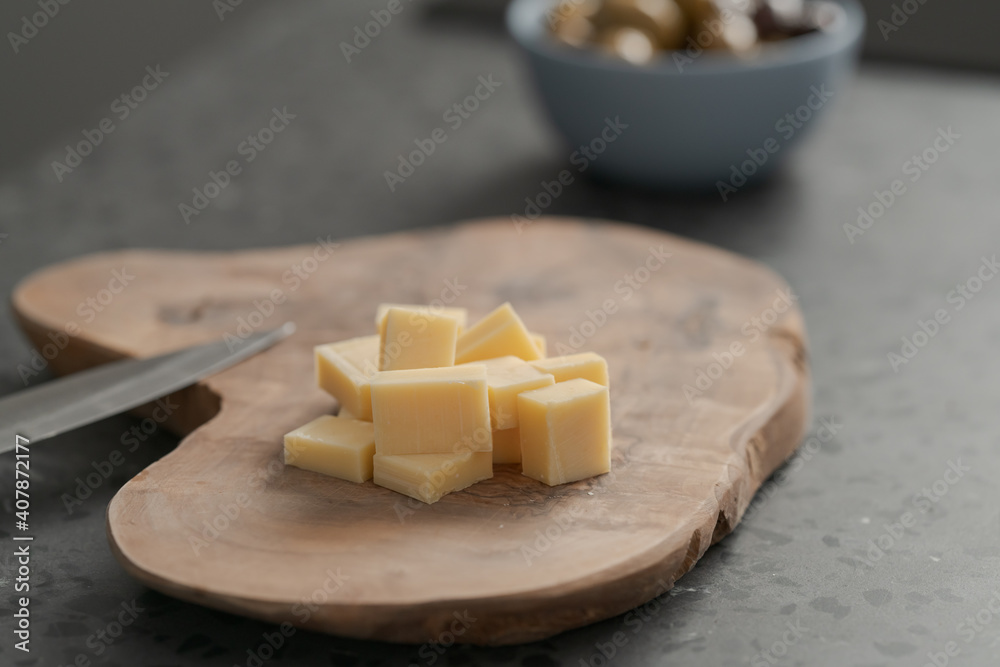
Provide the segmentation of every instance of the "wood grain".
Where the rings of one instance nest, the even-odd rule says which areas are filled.
[[[91,256],[41,271],[23,282],[12,297],[17,317],[36,346],[73,321],[83,330],[51,363],[58,372],[69,372],[121,356],[147,356],[236,333],[241,318],[268,328],[293,319],[300,329],[290,340],[181,394],[168,426],[189,434],[174,451],[139,474],[121,489],[108,508],[107,532],[117,558],[132,576],[167,594],[223,610],[348,636],[404,642],[447,641],[504,645],[535,640],[624,612],[664,592],[739,521],[757,488],[795,449],[807,422],[809,391],[802,318],[794,306],[774,320],[769,310],[787,286],[776,274],[744,258],[658,232],[620,224],[548,219],[517,231],[506,219],[344,242],[320,262],[312,246],[223,254],[133,250]],[[375,306],[381,301],[425,303],[452,298],[477,317],[509,299],[532,330],[548,335],[550,355],[561,345],[599,352],[610,361],[614,436],[613,471],[601,477],[552,489],[520,475],[515,465],[497,469],[495,477],[428,507],[370,483],[358,485],[281,465],[281,435],[337,406],[313,384],[311,346],[372,332]],[[124,268],[136,278],[89,322],[81,321],[77,305],[106,286],[113,270]],[[690,403],[682,387],[695,384],[699,369],[719,377]],[[744,349],[723,373],[709,366],[736,342]],[[755,337],[752,317],[774,322]],[[658,269],[650,257],[671,253]],[[204,528],[215,522],[217,537]]]

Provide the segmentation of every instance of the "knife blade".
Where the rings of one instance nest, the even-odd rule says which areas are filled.
[[[16,435],[25,438],[32,444],[70,430],[137,407],[188,386],[263,351],[294,332],[294,324],[289,322],[276,329],[252,334],[235,345],[228,341],[218,341],[188,348],[151,358],[116,361],[45,383],[0,399],[0,453],[15,449]]]

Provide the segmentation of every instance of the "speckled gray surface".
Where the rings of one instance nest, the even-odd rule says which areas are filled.
[[[497,649],[450,648],[441,655],[426,648],[359,642],[300,631],[284,643],[267,665],[513,665],[545,667],[605,664],[600,648],[620,643],[608,665],[924,665],[934,658],[965,666],[996,665],[1000,656],[1000,619],[988,607],[1000,590],[1000,427],[995,405],[1000,359],[1000,281],[988,282],[971,299],[948,297],[998,251],[996,164],[1000,133],[1000,87],[994,77],[866,67],[850,91],[842,91],[829,115],[771,182],[721,205],[717,199],[678,199],[575,182],[549,211],[635,221],[705,240],[764,261],[786,276],[800,296],[811,336],[817,420],[816,444],[768,485],[744,522],[668,594],[644,610],[530,645]],[[515,212],[564,166],[568,153],[546,126],[512,46],[495,26],[410,6],[348,66],[336,45],[371,7],[309,0],[265,8],[188,57],[169,78],[81,167],[58,184],[48,164],[59,152],[49,150],[5,176],[0,193],[0,289],[7,291],[31,269],[85,253],[121,247],[236,248],[306,242],[320,233],[347,236]],[[32,456],[33,533],[32,652],[27,656],[11,648],[11,549],[3,547],[0,664],[62,666],[82,655],[96,665],[246,665],[274,627],[169,599],[130,580],[113,559],[104,538],[104,508],[119,485],[172,447],[176,440],[158,432],[70,515],[60,499],[93,464],[107,459],[135,419],[120,416],[41,445]],[[389,193],[382,174],[411,142],[441,124],[441,114],[491,72],[503,85],[396,193]],[[288,128],[190,226],[183,223],[177,205],[235,154],[242,138],[264,126],[275,106],[297,115]],[[962,137],[873,225],[851,243],[842,227],[904,171],[905,161],[932,145],[939,128],[951,128]],[[0,393],[22,388],[17,368],[30,354],[9,316],[0,320]],[[894,371],[887,357],[941,308],[951,318],[908,363]],[[134,600],[140,609],[133,622],[97,656],[98,636]],[[0,537],[10,545],[12,456],[0,457],[4,513]],[[820,417],[837,424],[835,436],[821,443]],[[893,527],[908,511],[914,520],[901,532]]]

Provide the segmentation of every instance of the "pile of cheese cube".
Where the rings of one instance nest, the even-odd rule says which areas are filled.
[[[374,483],[430,504],[444,495],[493,476],[493,464],[521,464],[524,474],[551,486],[571,482],[609,472],[611,435],[607,363],[592,352],[545,358],[545,337],[530,332],[508,302],[468,328],[465,308],[382,304],[375,315],[378,334],[315,347],[317,385],[336,398],[341,406],[339,416],[322,416],[284,436],[284,463],[358,483],[373,479]]]

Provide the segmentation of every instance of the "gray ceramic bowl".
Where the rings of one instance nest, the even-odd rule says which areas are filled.
[[[577,49],[555,42],[548,31],[548,18],[559,0],[513,0],[507,11],[507,28],[528,55],[540,95],[555,126],[569,142],[569,159],[574,169],[641,186],[680,189],[718,190],[724,197],[771,170],[832,102],[844,95],[843,83],[856,61],[866,18],[856,0],[823,0],[831,20],[825,30],[766,45],[754,59],[743,59],[719,52],[667,52],[648,66],[636,66],[588,49]]]

